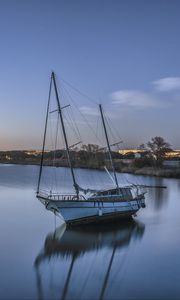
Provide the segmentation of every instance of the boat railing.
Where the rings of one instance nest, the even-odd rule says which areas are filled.
[[[41,192],[39,193],[39,197],[40,197],[56,201],[60,201],[77,200],[77,195],[75,194],[66,194],[50,193]],[[84,196],[83,195],[79,195],[78,201],[79,200],[86,200]]]

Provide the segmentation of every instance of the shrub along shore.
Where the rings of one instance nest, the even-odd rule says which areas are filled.
[[[132,163],[127,165],[123,163],[121,159],[116,158],[114,161],[116,171],[120,173],[129,173],[137,175],[144,175],[161,177],[170,178],[180,178],[180,168],[173,168],[149,166],[143,166],[136,163]],[[40,165],[41,158],[40,154],[35,156],[31,155],[22,155],[22,151],[18,151],[15,156],[9,154],[7,155],[0,156],[0,164],[8,164],[29,165]],[[110,165],[109,160],[95,159],[92,158],[85,160],[82,158],[77,159],[73,159],[72,162],[74,168],[84,168],[100,170],[104,170],[105,165],[108,169]],[[68,163],[67,159],[62,159],[58,158],[53,161],[48,156],[44,160],[43,165],[45,166],[64,167],[68,167]]]
[[[154,167],[146,167],[138,168],[132,167],[128,166],[130,167],[125,167],[119,172],[125,173],[129,173],[137,175],[144,175],[160,177],[171,178],[180,178],[180,168],[172,168]]]

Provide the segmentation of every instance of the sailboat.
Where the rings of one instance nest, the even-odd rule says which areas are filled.
[[[128,218],[136,214],[139,209],[145,207],[145,192],[140,190],[137,185],[120,186],[115,169],[110,143],[103,111],[101,103],[99,105],[99,110],[100,114],[109,157],[109,161],[111,165],[112,175],[107,171],[109,175],[112,179],[114,184],[113,188],[105,188],[103,187],[98,189],[84,188],[77,181],[72,162],[70,148],[68,141],[65,123],[62,110],[68,106],[61,106],[60,99],[57,87],[55,74],[52,72],[51,77],[48,103],[47,108],[46,120],[44,133],[42,153],[39,174],[37,192],[37,197],[45,206],[49,210],[61,216],[65,222],[69,225],[89,223],[94,223],[122,218]],[[58,114],[60,121],[67,158],[73,183],[74,193],[54,193],[50,190],[45,192],[41,189],[41,183],[45,148],[47,129],[48,117],[51,112],[50,109],[50,103],[51,91],[54,86],[54,89],[57,109],[55,110]]]

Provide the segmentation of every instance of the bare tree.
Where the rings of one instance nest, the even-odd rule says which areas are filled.
[[[145,145],[147,145],[147,149],[149,153],[155,160],[158,165],[161,165],[163,160],[165,157],[166,153],[172,150],[170,144],[164,140],[164,138],[157,136],[153,138]]]
[[[93,151],[93,153],[98,151],[100,149],[98,145],[94,144],[90,144],[86,145],[82,145],[82,147],[81,148],[86,151],[92,153]]]

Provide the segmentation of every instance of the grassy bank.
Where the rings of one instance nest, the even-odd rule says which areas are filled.
[[[171,178],[180,178],[180,169],[178,168],[171,169],[169,168],[160,168],[150,167],[136,168],[129,166],[127,167],[123,167],[120,172],[125,173],[131,173],[137,175],[144,175],[160,177]]]

